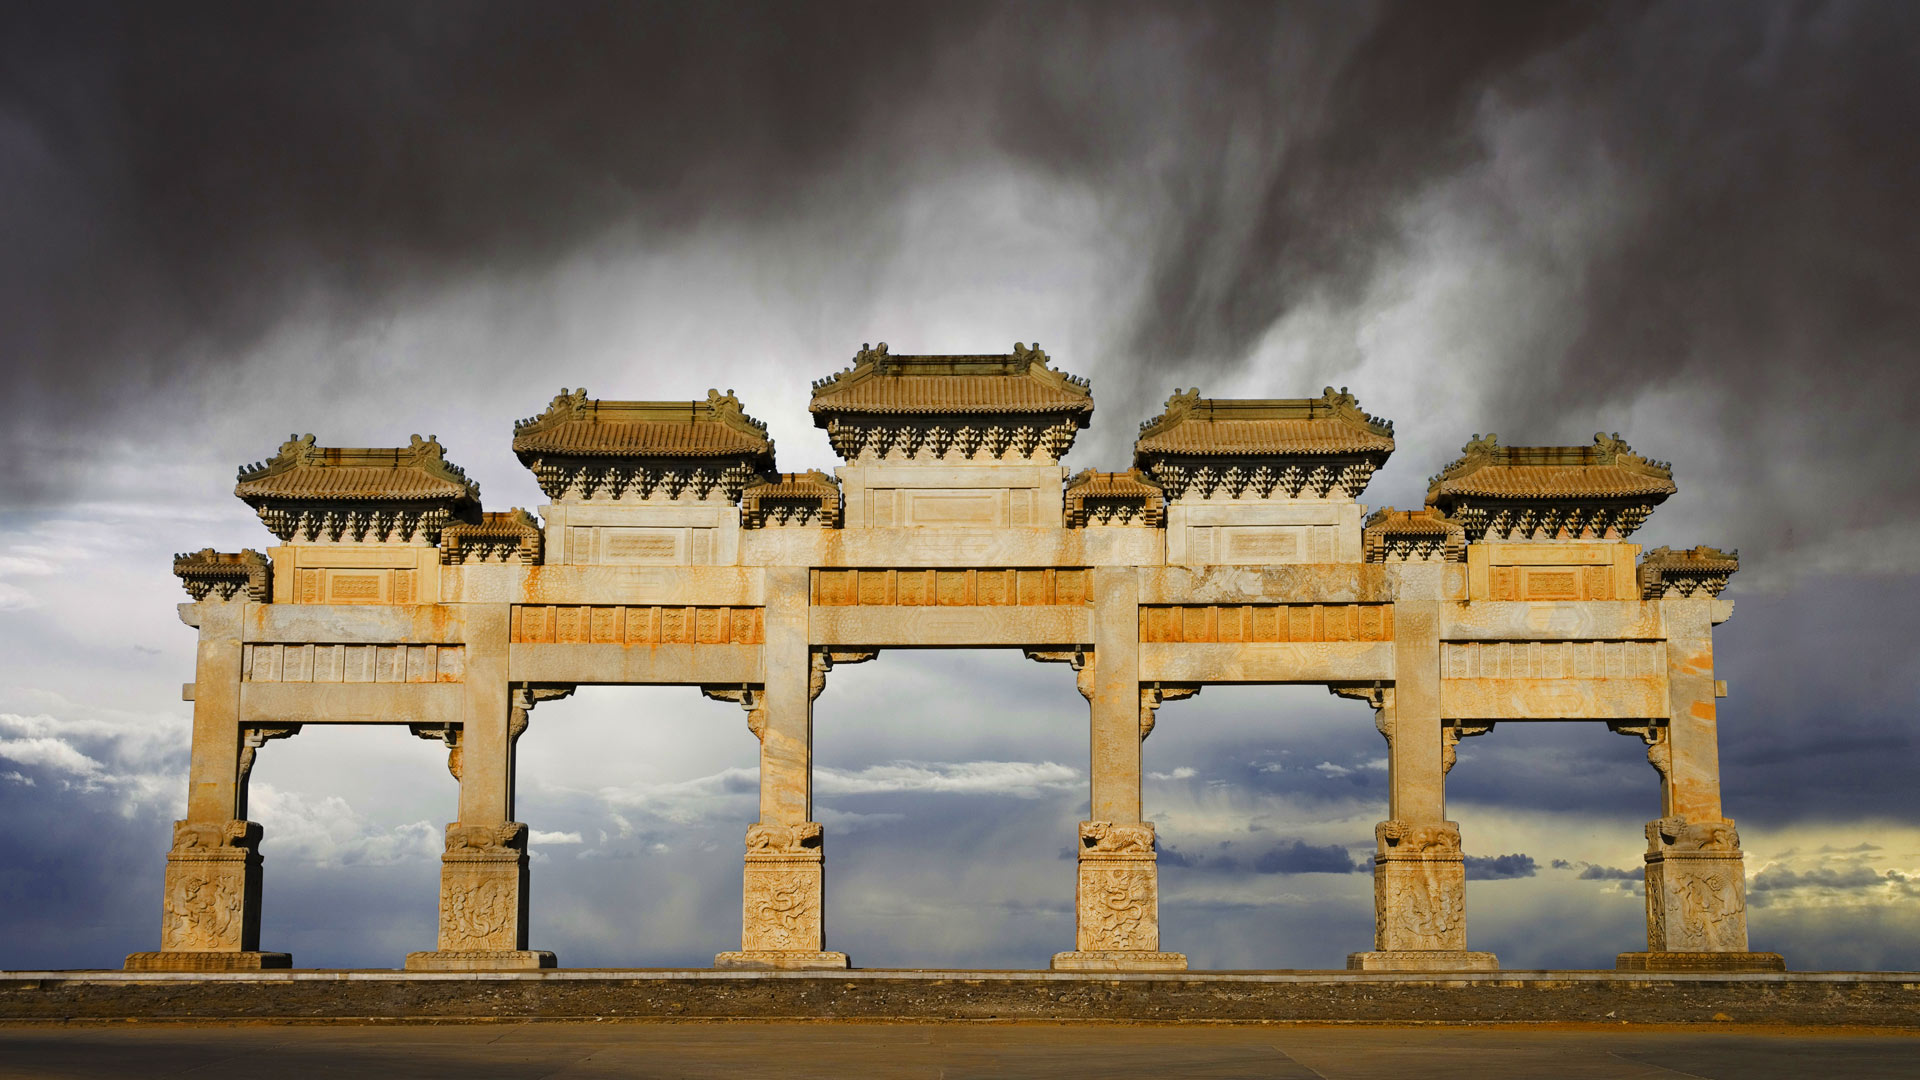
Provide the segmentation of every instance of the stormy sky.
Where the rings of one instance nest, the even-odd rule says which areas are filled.
[[[1507,443],[1584,442],[1603,429],[1674,465],[1680,491],[1635,540],[1738,547],[1737,615],[1718,631],[1726,801],[1747,845],[1753,943],[1803,967],[1920,967],[1920,798],[1913,794],[1920,484],[1910,449],[1919,394],[1920,7],[1889,3],[1652,3],[425,5],[19,3],[0,8],[0,810],[0,967],[109,965],[155,943],[167,824],[182,808],[193,633],[175,620],[171,552],[272,542],[231,490],[233,470],[300,430],[333,445],[393,445],[436,432],[496,509],[544,501],[509,451],[510,425],[568,385],[610,398],[689,398],[730,386],[774,434],[783,470],[836,464],[804,408],[809,383],[880,339],[898,352],[999,351],[1037,339],[1063,368],[1092,378],[1098,413],[1067,463],[1123,468],[1135,429],[1179,385],[1217,396],[1295,396],[1343,385],[1397,426],[1398,452],[1362,501],[1410,507],[1470,434],[1496,430]],[[819,816],[829,829],[828,942],[867,965],[1039,966],[1071,941],[1072,826],[1085,807],[1084,707],[1064,670],[1003,653],[894,653],[834,673],[818,708]],[[1366,852],[1384,805],[1383,747],[1363,706],[1311,688],[1214,689],[1166,708],[1145,753],[1162,848],[1164,943],[1208,967],[1333,967],[1371,936]],[[541,706],[523,743],[522,817],[535,831],[533,943],[572,965],[703,963],[737,942],[740,835],[753,814],[754,748],[738,708],[674,690],[603,689]],[[1632,875],[1658,793],[1638,743],[1586,725],[1507,724],[1463,745],[1448,804],[1467,837],[1472,942],[1513,966],[1601,966],[1644,939]],[[455,799],[440,751],[397,730],[313,729],[261,752],[252,810],[267,828],[266,943],[305,964],[390,966],[432,941],[439,834]]]

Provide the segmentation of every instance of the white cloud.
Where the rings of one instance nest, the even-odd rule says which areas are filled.
[[[1169,772],[1149,772],[1147,775],[1149,779],[1159,781],[1174,781],[1190,779],[1197,775],[1196,770],[1189,766],[1179,766]]]
[[[1355,770],[1326,761],[1324,761],[1313,767],[1318,771],[1334,778],[1344,777],[1352,775]]]
[[[388,865],[418,859],[438,859],[444,849],[443,828],[425,819],[384,829],[367,820],[344,799],[337,796],[314,797],[254,781],[249,800],[249,816],[263,825],[263,852],[329,867],[356,865]]]
[[[582,834],[576,831],[571,832],[548,831],[533,829],[529,831],[530,843],[537,845],[578,845],[584,843]]]
[[[824,796],[909,792],[1009,795],[1020,798],[1037,798],[1050,793],[1076,791],[1084,786],[1083,773],[1078,769],[1052,762],[979,761],[954,763],[902,760],[867,767],[860,770],[816,769],[815,791]]]

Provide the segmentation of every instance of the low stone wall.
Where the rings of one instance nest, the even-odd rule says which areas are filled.
[[[1144,974],[933,971],[750,972],[701,970],[577,970],[500,973],[299,971],[196,974],[96,972],[0,972],[0,1021],[367,1020],[409,1022],[602,1018],[627,1021],[748,1019],[953,1021],[1499,1023],[1735,1023],[1920,1028],[1920,973],[1671,974],[1596,972],[1502,972],[1419,975],[1365,972],[1210,973]]]

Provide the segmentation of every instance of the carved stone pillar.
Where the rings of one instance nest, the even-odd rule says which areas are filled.
[[[1676,710],[1670,723],[1610,724],[1613,731],[1638,737],[1648,746],[1647,758],[1661,778],[1663,816],[1646,825],[1645,886],[1648,951],[1620,953],[1615,963],[1618,970],[1665,971],[1785,971],[1784,959],[1777,953],[1750,951],[1745,911],[1743,854],[1734,822],[1718,813],[1717,748],[1700,746],[1707,740],[1695,729],[1692,777],[1695,801],[1674,785],[1676,735],[1699,719]],[[1706,749],[1715,750],[1711,783],[1705,783],[1701,758]],[[1690,820],[1680,807],[1714,815],[1706,820]],[[1702,790],[1712,790],[1711,804],[1697,797]]]
[[[1167,698],[1187,695],[1163,689],[1143,696],[1138,667],[1138,577],[1129,569],[1094,570],[1093,648],[1056,652],[1028,651],[1030,658],[1071,663],[1077,671],[1077,688],[1090,705],[1090,743],[1091,819],[1078,824],[1075,949],[1052,957],[1054,970],[1129,971],[1186,970],[1185,954],[1160,951],[1154,824],[1141,820],[1141,743],[1151,726],[1151,709]]]
[[[530,712],[539,702],[571,695],[573,686],[508,685],[507,677],[507,605],[471,605],[466,613],[465,644],[468,660],[463,686],[467,704],[458,731],[421,728],[414,733],[448,743],[449,769],[460,781],[458,820],[448,825],[442,863],[437,950],[408,953],[407,970],[523,970],[555,967],[554,953],[528,949],[529,889],[527,826],[514,819],[517,740],[528,725]]]
[[[294,734],[298,726],[246,729],[240,725],[241,639],[245,599],[182,604],[182,621],[200,630],[194,689],[194,723],[186,818],[175,822],[163,885],[163,920],[160,951],[129,954],[124,965],[130,971],[238,971],[290,967],[289,954],[259,951],[262,879],[261,826],[245,819],[247,779],[257,750],[266,740]]]
[[[1463,731],[1437,722],[1437,702],[1428,716],[1401,716],[1399,689],[1376,686],[1334,686],[1333,693],[1368,701],[1375,709],[1376,725],[1389,745],[1389,819],[1377,824],[1374,881],[1376,926],[1374,951],[1349,954],[1349,970],[1427,971],[1442,970],[1495,970],[1498,965],[1494,954],[1467,950],[1464,857],[1457,823],[1445,820],[1443,777],[1452,764],[1452,749]]]
[[[716,954],[715,967],[757,969],[844,969],[850,965],[846,954],[824,949],[824,830],[812,817],[812,706],[825,687],[826,673],[836,665],[870,660],[878,653],[816,649],[808,642],[809,571],[805,568],[770,569],[765,617],[764,687],[702,687],[709,697],[738,701],[748,713],[748,726],[760,741],[759,820],[747,830],[743,872],[741,949]]]

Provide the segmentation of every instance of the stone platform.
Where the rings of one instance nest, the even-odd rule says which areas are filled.
[[[140,1020],[182,1022],[246,1020],[437,1022],[472,1020],[814,1020],[1290,1023],[1703,1023],[1920,1028],[1920,973],[1793,972],[1723,973],[1540,971],[1409,973],[1346,971],[1092,973],[1088,972],[908,970],[779,971],[573,969],[500,972],[433,972],[306,970],[200,973],[76,971],[0,972],[0,1022]]]

